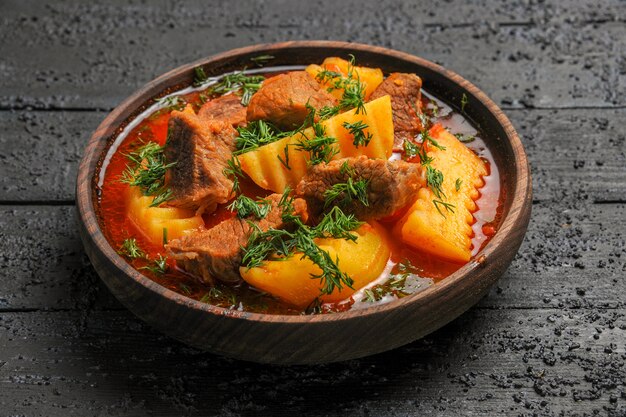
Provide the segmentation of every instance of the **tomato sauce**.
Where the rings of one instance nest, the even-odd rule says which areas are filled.
[[[129,186],[119,181],[128,163],[127,155],[146,141],[153,141],[161,145],[165,144],[169,117],[172,107],[150,107],[120,134],[103,162],[100,177],[99,215],[102,229],[109,243],[116,249],[120,248],[125,239],[135,238],[139,247],[152,259],[165,254],[164,247],[151,243],[128,217],[125,196]],[[445,278],[463,266],[418,251],[389,238],[392,255],[382,276],[367,287],[355,293],[350,299],[335,305],[316,306],[307,310],[322,313],[341,311],[352,308],[365,308],[376,303],[388,302],[410,293],[418,291]],[[496,232],[502,215],[500,206],[501,192],[499,172],[491,154],[479,132],[468,120],[444,103],[424,92],[422,108],[431,112],[431,120],[442,125],[453,133],[459,133],[474,139],[466,145],[484,160],[489,168],[489,175],[484,177],[485,183],[476,202],[479,209],[474,214],[472,249],[473,257],[483,247]],[[235,286],[218,283],[213,287],[207,286],[177,267],[174,261],[168,260],[168,271],[164,274],[158,274],[142,268],[149,263],[143,259],[127,260],[143,274],[163,286],[197,300],[222,307],[239,310],[275,314],[301,314],[305,313],[243,283]],[[397,275],[401,269],[408,277],[411,289],[387,292],[372,299],[372,287],[381,288],[389,278]],[[209,228],[236,215],[223,205],[212,213],[203,215],[205,227]],[[184,98],[185,102],[199,108],[205,99],[200,92],[188,89],[175,93]],[[260,188],[250,181],[243,180],[241,185],[243,193],[251,197],[264,197],[272,192]],[[405,213],[401,210],[379,222],[389,229]],[[399,159],[402,155],[394,154],[393,159]],[[410,265],[410,273],[406,273],[406,265]]]

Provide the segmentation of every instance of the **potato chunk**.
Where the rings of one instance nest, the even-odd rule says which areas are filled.
[[[483,177],[488,173],[485,163],[453,135],[440,126],[434,126],[429,133],[446,150],[441,150],[431,146],[428,155],[433,158],[432,166],[443,173],[442,190],[446,197],[443,201],[455,207],[448,211],[442,204],[435,205],[434,200],[438,200],[431,190],[426,187],[419,190],[417,200],[395,227],[394,232],[406,243],[422,251],[459,263],[470,261],[471,253],[471,242],[473,217],[472,213],[477,209],[475,201],[480,195],[478,189],[484,185]],[[460,186],[456,189],[457,181]]]
[[[333,159],[364,155],[373,158],[387,159],[391,156],[394,138],[394,132],[390,96],[384,96],[365,104],[366,112],[357,114],[354,109],[328,119],[322,122],[326,130],[326,135],[337,139],[337,143],[333,145],[338,152]],[[238,156],[243,171],[260,187],[282,194],[286,186],[295,187],[307,171],[307,163],[310,158],[308,152],[297,150],[298,141],[313,137],[313,130],[309,128],[300,133],[260,147],[254,150]],[[371,133],[372,137],[367,146],[354,146],[354,137],[342,123],[355,123],[360,121],[369,126],[363,130],[366,135]],[[289,168],[282,162],[288,162]]]
[[[353,74],[352,78],[357,78],[364,86],[365,99],[367,100],[372,93],[383,81],[383,71],[379,68],[374,68],[355,66],[353,69]],[[320,71],[326,70],[340,73],[347,77],[348,72],[349,62],[339,57],[327,57],[321,65],[311,64],[305,69],[309,74],[315,78]],[[343,94],[343,89],[334,89],[330,93],[340,100]],[[326,81],[323,85],[327,88],[332,86],[332,81]]]
[[[376,224],[371,225],[366,223],[354,232],[358,237],[355,242],[342,239],[317,239],[316,242],[320,248],[328,252],[332,259],[339,259],[338,265],[341,271],[347,273],[354,281],[352,289],[345,286],[341,291],[337,289],[331,294],[321,296],[321,300],[325,302],[337,302],[348,298],[357,290],[363,287],[379,276],[385,268],[390,255],[390,250],[387,244],[384,230]],[[308,259],[302,259],[300,254],[295,254],[288,259],[264,262],[262,266],[252,268],[240,267],[240,273],[243,279],[252,286],[269,293],[288,303],[300,308],[305,308],[314,301],[316,297],[320,296],[321,287],[320,279],[312,278],[312,274],[320,274],[321,270]]]
[[[176,239],[194,230],[204,226],[204,221],[200,215],[196,215],[194,210],[183,209],[172,207],[150,207],[154,197],[147,196],[143,196],[140,190],[136,187],[131,186],[128,190],[127,195],[127,214],[130,219],[141,232],[155,245],[163,245],[165,236],[168,239]]]

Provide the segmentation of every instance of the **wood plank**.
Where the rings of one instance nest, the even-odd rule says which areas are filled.
[[[534,184],[534,199],[538,201],[624,201],[626,197],[626,125],[622,122],[626,116],[626,109],[600,110],[511,110],[507,112],[522,139],[529,156]],[[74,195],[76,169],[89,136],[106,115],[99,112],[35,112],[0,112],[0,201],[73,201]]]
[[[395,416],[418,415],[591,415],[597,412],[617,416],[626,413],[624,394],[626,377],[624,342],[626,335],[626,309],[598,311],[543,309],[539,310],[472,310],[434,334],[400,349],[363,359],[322,366],[281,367],[239,362],[196,351],[160,335],[125,312],[103,312],[11,313],[0,316],[0,408],[8,415],[78,416],[83,415],[217,415],[221,416],[244,415],[307,416],[384,415]]]
[[[626,224],[615,220],[625,217],[626,208],[624,204],[565,206],[549,203],[535,205],[528,233],[517,257],[499,283],[479,305],[484,308],[542,308],[546,307],[597,308],[626,308],[626,280],[622,279],[626,266],[626,260],[623,256],[626,245]],[[42,206],[10,207],[0,207],[0,310],[43,309],[117,309],[121,307],[100,282],[84,254],[78,234],[74,226],[75,212],[73,207]]]
[[[85,253],[75,225],[76,215],[73,207],[17,207],[1,207],[0,233],[0,310],[27,309],[62,309],[123,308],[106,289],[91,266]]]
[[[249,2],[233,6],[227,1],[216,2],[209,8],[203,3],[172,5],[164,1],[156,5],[139,2],[89,6],[75,0],[44,7],[17,1],[1,4],[0,45],[0,107],[111,108],[144,83],[167,70],[210,54],[249,44],[294,39],[340,39],[383,45],[417,54],[443,64],[474,82],[499,103],[509,106],[560,107],[583,106],[625,106],[626,80],[619,57],[626,44],[626,6],[617,0],[606,1],[600,9],[590,0],[563,3],[553,0],[540,5],[523,2],[478,2],[474,4],[458,1],[443,8],[432,7],[429,3],[414,4],[407,2],[385,9],[385,18],[379,18],[379,2],[352,1],[339,3],[330,1],[295,4],[287,1]]]

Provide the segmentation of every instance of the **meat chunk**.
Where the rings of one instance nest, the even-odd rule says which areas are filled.
[[[248,221],[254,221],[261,230],[265,231],[271,228],[280,229],[285,227],[282,218],[282,210],[278,204],[282,196],[281,194],[272,194],[266,198],[271,204],[271,210],[264,219],[258,220],[254,218],[244,219],[234,217],[224,221],[210,229],[191,233],[179,239],[170,241],[166,246],[169,256],[177,261],[180,266],[191,274],[196,276],[206,283],[213,283],[215,278],[225,282],[235,283],[241,280],[239,272],[243,254],[242,247],[245,246],[252,231]],[[306,203],[301,199],[295,199],[293,203],[295,214],[300,215],[304,222],[308,219]]]
[[[202,105],[198,112],[198,116],[202,119],[210,123],[215,121],[227,123],[235,127],[246,125],[246,107],[241,104],[241,98],[235,94],[228,94],[211,100]]]
[[[392,107],[394,128],[394,149],[400,150],[405,139],[411,138],[421,131],[423,127],[419,117],[420,110],[421,90],[422,82],[421,78],[414,74],[398,73],[392,73],[389,77],[382,82],[374,91],[370,97],[370,101],[386,95],[390,95]]]
[[[247,113],[247,121],[262,120],[269,121],[281,129],[288,130],[301,126],[308,114],[307,103],[317,110],[325,106],[334,106],[336,102],[335,98],[318,84],[316,80],[305,71],[294,71],[275,76],[264,81],[263,85],[252,97],[248,106]]]
[[[191,106],[187,106],[183,111],[173,111],[170,117],[168,129],[168,140],[164,150],[167,163],[176,163],[166,172],[166,182],[172,193],[172,199],[167,203],[173,206],[197,210],[200,213],[204,211],[213,211],[218,204],[227,202],[231,198],[232,180],[225,176],[223,171],[232,155],[234,148],[234,142],[237,132],[229,123],[215,121],[209,122],[202,119],[195,114]]]
[[[378,159],[368,159],[365,155],[355,158],[347,158],[313,166],[297,186],[296,194],[306,200],[311,216],[318,219],[322,213],[331,209],[333,205],[338,205],[344,212],[353,214],[360,220],[374,220],[389,216],[413,202],[417,197],[417,191],[426,184],[421,165],[398,160],[390,161]],[[364,179],[367,183],[366,192],[368,205],[364,205],[358,198],[351,198],[342,190],[327,208],[323,208],[327,197],[326,191],[332,188],[334,184],[346,183],[350,177],[353,183]]]

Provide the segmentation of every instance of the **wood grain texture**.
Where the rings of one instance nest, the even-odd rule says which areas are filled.
[[[582,107],[573,110],[508,112],[530,156],[536,198],[531,224],[520,254],[490,294],[474,309],[440,331],[410,346],[370,358],[318,367],[272,367],[227,360],[190,349],[151,330],[127,312],[94,311],[120,307],[84,262],[70,207],[5,206],[0,231],[0,299],[0,347],[0,414],[38,416],[97,415],[329,415],[453,416],[476,415],[625,415],[623,334],[615,307],[624,306],[624,205],[611,203],[624,200],[624,148],[623,113],[608,109],[624,98],[623,29],[626,7],[622,1],[451,1],[438,8],[428,1],[399,2],[383,10],[377,0],[319,1],[295,5],[288,1],[243,2],[217,1],[210,11],[204,2],[116,1],[91,6],[77,0],[42,3],[10,0],[0,2],[0,108],[113,107],[133,90],[166,69],[221,50],[262,41],[311,37],[359,40],[392,46],[436,60],[473,81],[506,108],[521,106]],[[0,200],[53,205],[72,198],[72,181],[81,148],[104,114],[31,112],[37,124],[27,133],[18,113],[0,111]],[[68,139],[68,152],[45,145]],[[182,27],[190,34],[183,43]]]
[[[388,353],[337,364],[311,366],[281,367],[239,362],[200,352],[166,338],[124,312],[3,314],[0,321],[0,350],[3,354],[0,370],[0,406],[7,415],[83,416],[88,415],[118,416],[169,415],[192,416],[318,416],[373,415],[400,416],[595,415],[622,416],[626,410],[623,399],[626,377],[624,342],[626,335],[626,309],[587,311],[588,310],[538,309],[534,310],[472,310],[439,331],[419,341]]]
[[[338,1],[309,2],[304,8],[288,1],[248,2],[233,8],[229,1],[182,3],[160,2],[156,4],[118,2],[105,5],[87,5],[75,0],[41,7],[9,2],[1,4],[0,45],[0,107],[33,106],[39,108],[113,108],[131,92],[165,71],[214,53],[250,44],[290,40],[337,39],[375,44],[405,51],[439,63],[461,74],[471,74],[473,82],[490,94],[497,104],[518,107],[626,106],[626,81],[621,53],[626,45],[626,6],[617,0],[603,2],[602,8],[590,1],[530,3],[482,2],[471,4],[457,0],[440,10],[428,4],[405,1],[384,8],[384,19],[380,15],[377,2]]]

